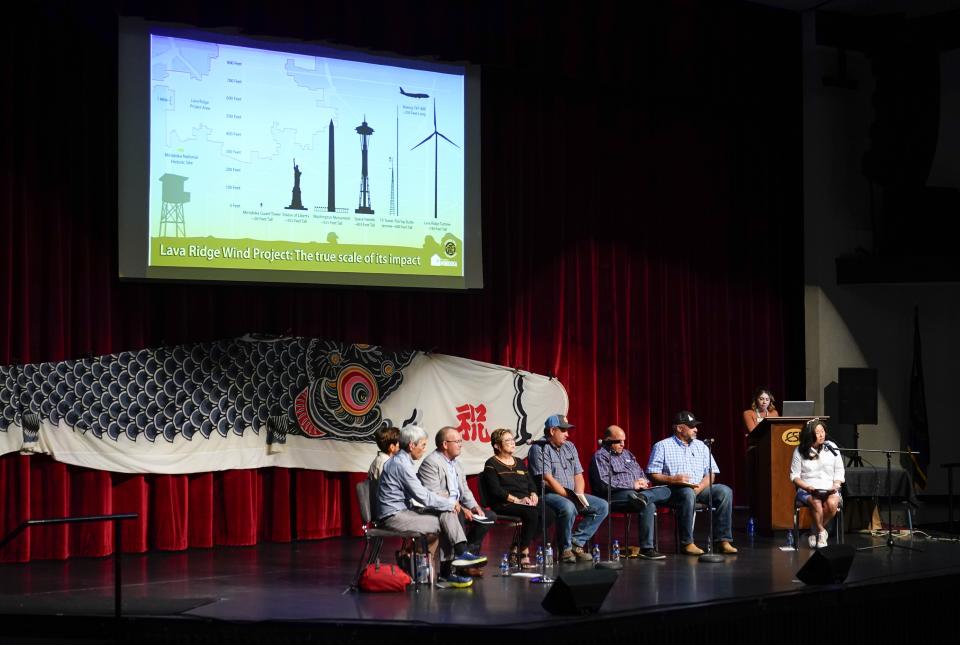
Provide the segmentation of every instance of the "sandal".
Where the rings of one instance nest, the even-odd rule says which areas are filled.
[[[531,563],[528,550],[518,554],[519,558],[518,564],[520,569],[530,569],[535,568],[535,565]]]
[[[518,552],[518,547],[515,545],[511,547],[509,554],[509,564],[511,568],[517,568],[521,567],[520,556]]]

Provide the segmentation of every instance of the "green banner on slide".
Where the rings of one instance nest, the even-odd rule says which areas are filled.
[[[463,276],[462,241],[448,233],[439,242],[427,235],[422,248],[376,245],[339,244],[334,239],[325,243],[305,242],[268,241],[249,239],[224,239],[213,237],[151,237],[151,266],[273,270],[284,271],[308,271],[445,276]]]

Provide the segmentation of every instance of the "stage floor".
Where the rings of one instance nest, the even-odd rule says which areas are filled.
[[[320,541],[123,556],[123,615],[239,623],[254,621],[295,621],[344,625],[366,623],[419,626],[476,626],[525,629],[571,619],[553,617],[540,606],[548,586],[531,584],[527,578],[497,576],[497,562],[510,532],[496,529],[488,539],[489,564],[486,575],[469,589],[422,588],[402,594],[344,593],[353,576],[361,545],[360,538],[339,538]],[[735,536],[740,553],[719,564],[701,563],[694,557],[669,554],[665,561],[628,560],[602,607],[601,616],[641,615],[720,603],[745,602],[822,592],[824,588],[807,586],[794,577],[812,551],[804,546],[800,551],[782,551],[783,538]],[[0,614],[27,616],[111,616],[113,611],[113,559],[107,558],[1,565]],[[832,587],[847,589],[929,577],[960,574],[960,543],[916,539],[897,542],[917,546],[922,552],[881,548],[857,553],[845,584]],[[846,536],[852,546],[883,545],[884,540],[856,534]],[[588,564],[558,566],[554,573],[591,568]],[[385,550],[391,560],[395,543],[388,541]]]

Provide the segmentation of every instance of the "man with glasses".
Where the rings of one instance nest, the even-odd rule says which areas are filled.
[[[528,454],[529,468],[536,477],[542,477],[545,483],[545,493],[544,503],[553,510],[557,518],[558,546],[562,549],[560,558],[562,562],[592,561],[589,546],[589,541],[608,513],[608,506],[605,500],[585,493],[583,472],[576,447],[568,439],[569,430],[574,428],[563,414],[551,415],[546,421],[544,440],[533,445]],[[582,519],[574,532],[573,527],[578,514]]]
[[[427,436],[425,431],[417,426],[406,426],[400,432],[400,451],[384,463],[377,490],[375,515],[378,525],[395,531],[413,531],[440,535],[440,545],[446,557],[453,560],[441,566],[441,575],[455,567],[472,566],[486,562],[486,557],[473,555],[466,549],[466,538],[457,516],[460,509],[459,502],[447,496],[438,495],[424,487],[416,475],[413,462],[422,458],[427,448]],[[470,578],[448,573],[440,580],[454,587],[468,587],[474,581]],[[435,554],[438,544],[434,538],[428,543],[431,554]]]
[[[658,560],[666,558],[654,548],[654,523],[657,503],[665,502],[671,495],[669,487],[652,485],[634,455],[625,448],[626,435],[622,428],[612,424],[605,431],[602,447],[593,455],[590,471],[591,486],[596,494],[607,497],[609,487],[609,497],[614,510],[637,513],[640,525],[640,547],[630,546],[627,553],[629,557],[639,557],[652,560]]]
[[[464,551],[475,554],[479,553],[483,538],[496,519],[496,515],[491,511],[484,513],[467,484],[465,474],[458,458],[462,450],[462,436],[456,428],[448,426],[438,430],[435,438],[436,450],[427,456],[420,465],[417,475],[424,487],[435,494],[455,501],[457,505],[457,515],[461,529],[460,534],[464,536]],[[464,569],[465,573],[474,576],[483,575],[474,562],[470,568]],[[457,548],[456,541],[453,548]]]

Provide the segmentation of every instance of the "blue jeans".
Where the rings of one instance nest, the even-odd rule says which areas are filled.
[[[696,496],[691,488],[683,486],[671,487],[671,495],[669,503],[675,510],[678,524],[681,545],[686,545],[693,542],[694,509],[696,501],[709,506],[709,488],[706,488]],[[719,541],[732,541],[732,509],[733,493],[728,485],[714,483],[712,489],[713,502],[715,510],[713,517],[715,539]]]
[[[573,526],[578,514],[574,503],[568,499],[555,493],[546,493],[544,502],[555,512],[557,523],[558,546],[561,550],[558,554],[575,546],[586,546],[608,513],[608,506],[605,500],[592,495],[586,494],[589,505],[580,514],[582,518],[574,533]]]
[[[637,512],[640,523],[640,549],[649,549],[654,547],[654,523],[657,504],[666,502],[671,496],[671,488],[664,486],[659,486],[644,490],[629,490],[623,489],[611,491],[611,499],[613,510],[624,512]],[[648,503],[644,506],[637,502],[637,498],[642,496]]]

